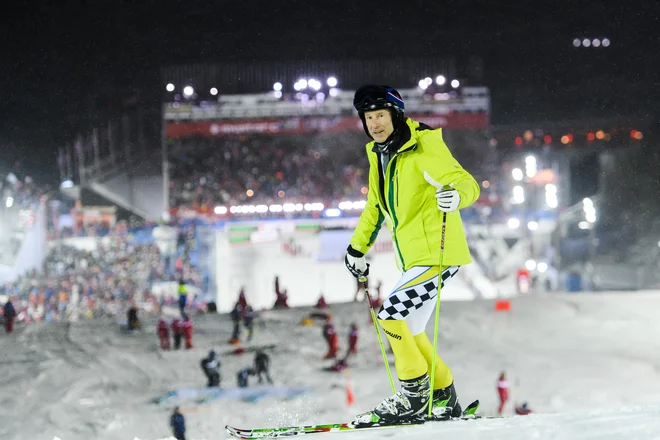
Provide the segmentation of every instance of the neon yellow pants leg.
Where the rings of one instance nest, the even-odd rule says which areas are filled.
[[[395,358],[395,366],[398,378],[401,380],[409,380],[419,378],[428,372],[428,366],[425,358],[420,351],[416,342],[405,320],[378,320],[381,326],[384,330],[391,345]]]
[[[413,337],[418,350],[426,361],[428,371],[430,371],[432,367],[432,358],[434,354],[436,358],[435,365],[434,390],[441,389],[449,386],[453,381],[453,375],[450,369],[437,353],[434,353],[432,344],[425,332],[423,332]]]

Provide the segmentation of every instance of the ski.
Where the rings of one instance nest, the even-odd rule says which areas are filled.
[[[349,432],[366,430],[387,429],[418,426],[428,422],[423,417],[402,423],[392,424],[379,424],[355,426],[351,423],[344,423],[326,424],[272,428],[243,429],[232,427],[228,425],[225,428],[230,435],[236,438],[245,439],[280,438],[311,434],[332,433]],[[483,417],[476,414],[480,401],[476,400],[466,407],[461,416],[444,420],[442,422],[448,421],[471,420],[492,417]]]

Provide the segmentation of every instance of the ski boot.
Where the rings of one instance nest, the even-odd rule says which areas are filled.
[[[437,421],[441,421],[448,420],[453,417],[461,417],[462,413],[462,409],[457,396],[453,383],[446,388],[434,390],[433,394],[432,409],[432,420]]]
[[[387,398],[376,406],[375,410],[357,415],[352,424],[357,427],[362,427],[378,425],[416,424],[424,422],[424,412],[427,410],[430,396],[430,383],[428,375],[426,374],[419,378],[410,380],[401,380],[401,390],[394,395]]]

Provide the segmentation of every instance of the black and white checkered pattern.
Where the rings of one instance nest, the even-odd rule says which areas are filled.
[[[437,276],[425,283],[408,288],[400,290],[395,289],[383,303],[378,313],[378,319],[383,320],[403,320],[414,310],[421,308],[423,304],[435,298],[437,294]],[[446,281],[457,273],[459,268],[458,266],[450,266],[442,272],[442,286],[444,287]],[[407,284],[415,279],[411,279],[404,284]]]

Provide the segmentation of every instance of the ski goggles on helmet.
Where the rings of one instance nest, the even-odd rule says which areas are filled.
[[[367,111],[389,108],[393,108],[402,111],[405,109],[403,100],[397,90],[388,86],[367,85],[358,89],[355,94],[353,105],[360,114]]]

